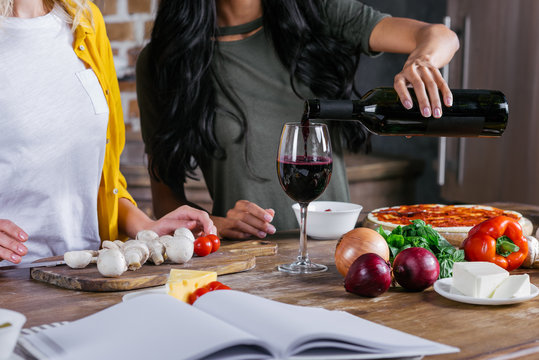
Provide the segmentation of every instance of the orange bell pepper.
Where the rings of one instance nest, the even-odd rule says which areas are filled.
[[[524,262],[528,253],[528,243],[517,220],[504,216],[497,216],[481,223],[473,227],[469,232],[467,237],[463,243],[466,261],[486,261],[494,263],[509,271],[516,269]]]

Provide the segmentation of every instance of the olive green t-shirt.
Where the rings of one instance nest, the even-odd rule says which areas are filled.
[[[279,230],[299,228],[291,206],[293,202],[282,189],[277,176],[276,161],[281,131],[284,123],[301,121],[304,100],[297,97],[292,90],[289,74],[278,58],[263,29],[240,41],[219,42],[214,64],[219,76],[239,100],[247,121],[247,131],[242,141],[236,142],[241,130],[238,120],[223,111],[217,111],[214,131],[219,142],[226,152],[226,158],[221,160],[208,157],[201,160],[199,164],[214,204],[212,214],[218,216],[226,216],[227,211],[239,200],[244,199],[255,203],[265,209],[271,208],[275,210],[273,225]],[[327,31],[334,36],[346,41],[360,49],[364,54],[375,55],[369,51],[368,42],[372,29],[385,15],[355,0],[324,0],[327,19]],[[145,142],[152,136],[157,115],[151,81],[147,71],[147,52],[145,48],[140,55],[137,65],[137,89],[141,118],[142,135]],[[349,201],[349,193],[340,135],[332,132],[333,168],[330,183],[319,200]],[[222,92],[216,87],[219,108],[234,109]],[[245,33],[250,25],[259,26],[254,22],[238,28],[222,28],[228,35],[235,30]],[[303,84],[296,84],[300,94],[307,98],[315,95]],[[265,180],[256,179],[248,173],[246,160],[255,175]],[[244,159],[246,146],[248,159]]]

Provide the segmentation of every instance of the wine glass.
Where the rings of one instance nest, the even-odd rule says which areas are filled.
[[[320,196],[326,188],[330,180],[332,171],[332,154],[328,129],[326,125],[315,123],[305,124],[299,123],[286,123],[283,127],[281,135],[277,159],[277,172],[281,186],[288,196],[300,204],[300,243],[299,254],[295,262],[277,266],[280,271],[291,273],[309,273],[327,271],[327,266],[313,263],[309,259],[307,251],[307,236],[306,232],[307,210],[308,204]]]

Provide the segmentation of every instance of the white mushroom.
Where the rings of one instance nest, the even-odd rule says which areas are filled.
[[[113,242],[119,249],[123,249],[125,242],[124,242],[120,240],[116,240]]]
[[[143,230],[138,233],[135,240],[131,240],[124,242],[119,240],[111,241],[107,240],[102,242],[102,249],[98,251],[87,250],[79,251],[67,252],[63,255],[67,265],[73,268],[83,268],[91,263],[97,263],[97,269],[104,277],[114,277],[122,275],[127,269],[131,270],[135,270],[139,268],[149,259],[156,265],[160,265],[167,257],[174,263],[182,264],[188,261],[192,258],[194,250],[194,237],[191,231],[186,228],[178,228],[175,232],[175,236],[167,235],[160,237],[153,230]]]
[[[149,259],[150,251],[146,243],[146,242],[138,240],[130,240],[124,243],[120,247],[123,252],[127,265],[129,270],[137,270]]]
[[[90,250],[82,250],[80,251],[69,251],[64,254],[64,260],[69,267],[74,268],[82,268],[86,267],[89,263],[94,263],[97,261],[98,251]]]
[[[146,241],[146,243],[150,251],[150,259],[155,265],[159,265],[165,261],[166,254],[165,253],[166,250],[164,245],[160,239],[161,238],[157,238]]]
[[[171,262],[175,263],[182,264],[188,261],[192,258],[194,250],[194,244],[188,237],[182,236],[165,236],[160,238],[164,242],[166,249],[166,253]]]
[[[195,238],[191,230],[187,229],[189,228],[182,227],[175,230],[174,235],[175,237],[179,237],[183,236],[188,238],[189,239],[193,242],[195,241]]]
[[[105,248],[100,251],[97,261],[97,266],[98,270],[103,276],[108,277],[116,277],[122,275],[127,269],[127,264],[124,255],[120,249],[113,249]]]
[[[151,240],[159,238],[159,235],[155,232],[151,230],[142,230],[138,232],[136,236],[136,240],[148,241]]]
[[[117,241],[121,243],[122,243],[121,241],[117,240],[113,242],[113,241],[106,240],[102,242],[102,248],[105,249],[120,249],[120,247]]]

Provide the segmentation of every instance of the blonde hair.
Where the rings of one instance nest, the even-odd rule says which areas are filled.
[[[57,7],[62,11],[65,18],[71,25],[73,32],[80,23],[82,18],[86,17],[93,27],[93,23],[91,15],[91,9],[89,4],[90,0],[42,0],[45,8],[49,11],[53,9],[56,4],[60,6]],[[14,0],[0,0],[0,15],[5,17],[13,15],[13,8]]]

